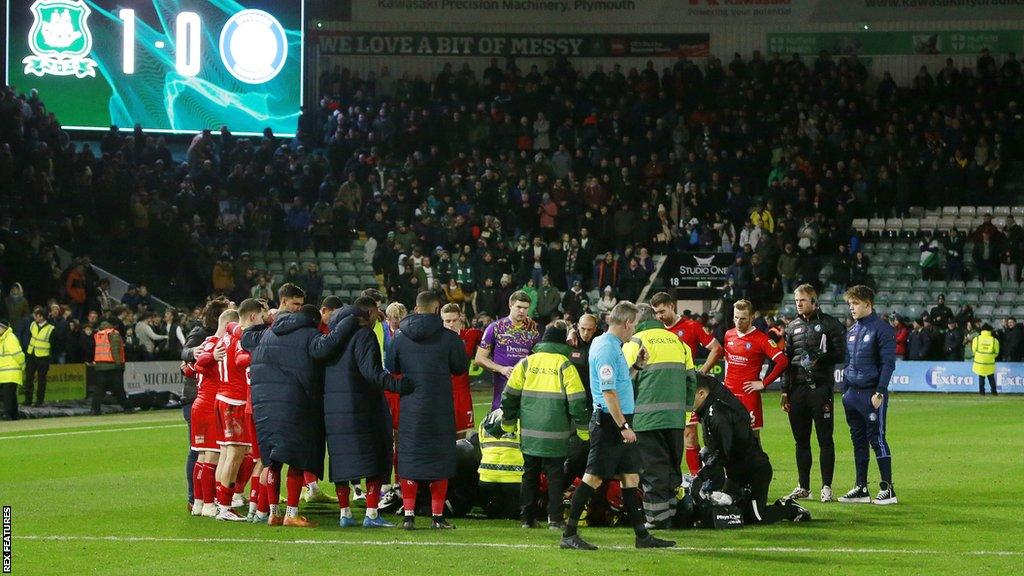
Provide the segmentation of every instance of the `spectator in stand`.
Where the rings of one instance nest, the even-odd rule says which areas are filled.
[[[231,255],[227,252],[222,252],[212,268],[212,286],[214,293],[223,294],[230,294],[233,290],[235,286],[233,267],[231,260]]]
[[[915,318],[913,322],[913,329],[908,337],[907,354],[907,359],[913,361],[923,361],[928,359],[932,345],[932,336],[929,330],[925,330],[925,322],[923,318]]]
[[[85,314],[86,296],[86,280],[84,268],[81,264],[74,264],[69,270],[65,282],[65,292],[72,309],[72,317],[78,319],[84,318]]]
[[[614,292],[611,286],[606,286],[603,291],[602,297],[598,301],[596,305],[597,311],[601,314],[609,314],[618,302],[618,299],[614,297]]]
[[[906,325],[905,320],[897,314],[894,313],[890,315],[889,320],[894,329],[894,334],[896,345],[896,358],[904,360],[908,359],[907,353],[908,351],[908,343],[910,332]]]
[[[838,252],[832,259],[832,269],[829,276],[829,283],[834,298],[838,298],[842,296],[850,282],[852,271],[852,264],[847,245],[840,243],[837,248]]]
[[[943,345],[943,359],[949,361],[961,361],[963,356],[964,334],[954,318],[950,317],[947,324],[947,329],[944,336]]]
[[[21,325],[23,321],[31,317],[31,308],[23,293],[22,285],[15,281],[11,286],[9,293],[5,300],[7,323],[8,327],[17,327]]]
[[[870,259],[861,251],[856,252],[852,262],[850,283],[853,285],[859,285],[874,286],[874,280],[870,272]]]
[[[973,257],[976,270],[979,279],[985,282],[992,281],[997,281],[999,277],[998,264],[999,249],[994,239],[993,233],[987,229],[982,224],[980,235],[980,241],[974,245],[973,252]]]
[[[1017,323],[1015,317],[1011,317],[1004,320],[1002,329],[998,336],[1000,342],[1001,360],[1005,362],[1020,362],[1024,353],[1024,327]]]
[[[945,295],[941,293],[938,297],[936,306],[932,307],[929,313],[930,320],[933,325],[941,327],[945,327],[950,321],[954,320],[954,315],[952,311],[945,303]]]
[[[940,243],[933,235],[932,231],[925,231],[924,236],[919,243],[919,250],[920,252],[919,263],[921,270],[921,278],[924,280],[938,280],[938,275]]]
[[[141,360],[146,361],[156,360],[157,343],[167,341],[168,335],[164,334],[160,334],[155,330],[160,320],[160,315],[152,312],[143,312],[140,316],[139,320],[135,325],[134,333],[141,352]]]
[[[955,227],[947,232],[944,241],[944,245],[946,261],[945,281],[959,281],[963,279],[963,265],[964,259],[965,239],[963,234]]]
[[[792,243],[787,243],[782,254],[778,258],[777,270],[781,280],[782,293],[789,294],[793,292],[799,280],[801,257]]]

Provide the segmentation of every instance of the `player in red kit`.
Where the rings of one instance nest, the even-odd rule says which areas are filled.
[[[650,304],[654,308],[656,318],[663,323],[666,329],[674,334],[689,348],[692,358],[697,358],[697,345],[703,346],[708,351],[708,356],[703,364],[698,370],[707,375],[723,355],[722,345],[705,328],[700,322],[680,316],[676,311],[676,299],[665,292],[660,292],[651,297]],[[701,466],[699,457],[700,447],[697,431],[698,420],[695,412],[692,413],[684,431],[684,450],[687,466],[691,475],[696,476]]]
[[[751,420],[751,427],[756,437],[763,426],[763,416],[761,392],[785,371],[789,363],[788,359],[780,347],[765,334],[752,326],[753,307],[748,300],[739,300],[734,304],[733,317],[735,327],[727,332],[725,338],[725,352],[726,366],[725,385],[744,405],[750,414]],[[760,374],[765,360],[771,360],[775,365],[762,381]]]
[[[475,428],[473,405],[468,370],[463,374],[452,376],[452,390],[457,438],[465,438],[468,433]],[[461,307],[454,303],[450,303],[441,308],[441,315],[444,327],[458,334],[465,347],[467,357],[475,358],[476,349],[482,340],[483,332],[475,328],[464,329],[464,318]]]
[[[235,359],[234,364],[236,368],[244,373],[246,384],[246,401],[244,411],[244,421],[251,447],[239,472],[239,477],[244,484],[244,472],[250,477],[250,492],[248,521],[259,523],[267,522],[269,515],[269,503],[266,491],[266,475],[263,468],[254,424],[251,394],[250,372],[251,354],[240,346],[241,335],[244,330],[252,326],[265,324],[268,312],[266,303],[262,300],[248,299],[239,304],[239,323],[234,332]],[[251,467],[246,461],[252,461]]]
[[[231,510],[240,467],[251,446],[244,417],[244,412],[247,395],[247,386],[244,369],[239,369],[236,364],[238,338],[234,333],[237,327],[238,311],[230,310],[222,314],[221,320],[227,322],[223,329],[218,330],[221,334],[214,353],[219,375],[215,406],[218,424],[221,434],[218,443],[221,449],[221,455],[216,469],[218,514],[217,520],[244,521],[244,517]]]
[[[216,396],[220,389],[221,372],[215,353],[221,337],[226,332],[228,323],[238,321],[237,311],[227,309],[219,316],[217,333],[207,338],[199,348],[195,363],[184,367],[185,375],[193,375],[199,380],[199,392],[193,407],[192,448],[201,452],[193,475],[194,485],[198,485],[201,495],[195,499],[204,503],[200,514],[209,517],[220,517],[217,504],[220,500],[217,489],[216,474],[222,448],[220,442],[223,435],[216,408]],[[232,494],[227,496],[229,506]]]

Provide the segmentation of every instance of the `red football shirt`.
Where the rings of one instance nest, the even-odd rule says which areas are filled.
[[[237,329],[237,324],[230,324],[227,331],[220,339],[218,346],[223,348],[226,354],[219,364],[219,368],[221,380],[216,398],[226,403],[234,405],[245,405],[248,395],[246,373],[246,368],[238,366],[237,357],[240,350],[240,334],[236,335]]]
[[[725,386],[735,393],[744,393],[743,386],[746,382],[761,380],[760,375],[764,361],[770,359],[776,363],[775,369],[763,379],[765,387],[773,381],[788,363],[785,354],[766,334],[755,328],[745,335],[740,335],[734,327],[725,333],[725,361],[726,367]]]
[[[210,336],[204,340],[195,356],[196,360],[191,366],[195,373],[197,380],[198,391],[196,401],[213,402],[220,386],[220,376],[218,368],[213,352],[219,341],[218,337]]]
[[[462,329],[459,333],[460,338],[463,342],[465,349],[468,358],[473,359],[477,348],[482,340],[483,332],[477,328]],[[459,375],[452,376],[452,383],[453,391],[462,389],[469,390],[469,375],[467,366],[466,372]]]
[[[676,335],[682,343],[688,346],[690,350],[692,358],[697,358],[697,348],[698,344],[706,348],[715,340],[714,336],[707,332],[704,327],[700,322],[680,316],[676,324],[666,329]]]

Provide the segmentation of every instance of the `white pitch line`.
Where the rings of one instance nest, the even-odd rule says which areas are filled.
[[[163,429],[170,428],[179,428],[185,425],[179,423],[166,425],[114,428],[104,429],[48,433],[20,435],[0,436],[0,441],[8,440],[34,438],[66,436],[75,435],[94,434],[110,432],[116,432]]]
[[[316,540],[311,539],[289,540],[246,538],[204,538],[123,536],[98,536],[24,535],[14,539],[41,541],[72,541],[181,543],[267,544],[371,546],[411,546],[436,547],[552,550],[557,548],[553,541],[551,545],[484,542],[420,542],[393,540],[367,540],[357,541],[332,539]],[[867,554],[871,555],[888,554],[945,556],[954,555],[1008,557],[1024,556],[1024,551],[980,550],[961,552],[940,550],[865,548],[825,548],[819,549],[807,547],[710,547],[677,547],[665,550],[688,553],[697,552],[807,554]],[[601,546],[606,550],[636,550],[630,546]]]

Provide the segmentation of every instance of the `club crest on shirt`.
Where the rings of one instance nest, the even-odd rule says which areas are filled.
[[[804,328],[802,327],[798,328],[797,328],[794,330],[794,334],[799,334],[803,332]]]
[[[871,336],[872,335],[868,334],[863,337],[863,342],[868,342],[871,340]]]
[[[599,367],[599,375],[602,380],[611,380],[613,376],[613,370],[612,366],[608,364],[605,364]]]
[[[872,412],[869,416],[869,420],[873,422],[877,420],[877,414],[876,412]]]
[[[749,350],[752,348],[752,344],[748,342],[746,344],[745,342],[745,347],[748,351]]]
[[[820,324],[819,325],[815,325],[814,330],[817,332],[821,332],[822,328]]]

